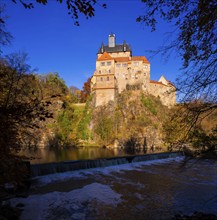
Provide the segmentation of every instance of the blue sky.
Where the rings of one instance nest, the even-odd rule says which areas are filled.
[[[175,54],[172,54],[167,61],[160,55],[151,57],[147,50],[155,50],[161,46],[164,42],[166,37],[165,33],[171,31],[173,28],[171,24],[167,24],[161,21],[157,27],[157,31],[151,33],[151,29],[135,21],[138,16],[143,14],[144,6],[139,0],[113,0],[107,1],[107,10],[96,5],[96,12],[94,17],[88,20],[82,16],[79,19],[80,24],[79,28],[73,25],[73,21],[67,13],[66,5],[57,3],[56,0],[50,0],[46,6],[35,3],[35,8],[30,10],[24,9],[22,5],[18,4],[14,4],[11,0],[2,0],[6,6],[6,14],[8,17],[6,24],[8,31],[10,31],[14,38],[9,46],[3,48],[3,53],[8,54],[13,52],[24,51],[28,53],[29,57],[29,63],[32,68],[37,68],[38,73],[58,72],[61,78],[63,78],[68,86],[73,85],[81,89],[85,81],[93,74],[95,67],[96,54],[102,42],[107,45],[108,39],[108,35],[112,32],[116,34],[116,42],[121,44],[125,40],[129,43],[135,56],[146,56],[151,63],[151,79],[158,80],[162,74],[169,80],[174,82],[176,78],[180,73],[181,62]]]

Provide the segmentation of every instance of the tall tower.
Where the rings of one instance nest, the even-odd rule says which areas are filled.
[[[108,46],[111,47],[115,47],[115,34],[111,33],[109,36],[108,41]]]

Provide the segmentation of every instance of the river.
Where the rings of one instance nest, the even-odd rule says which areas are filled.
[[[110,167],[84,170],[41,176],[34,178],[31,192],[28,198],[16,198],[10,201],[15,206],[22,203],[23,210],[20,220],[56,219],[77,220],[102,220],[106,219],[111,220],[123,220],[127,219],[132,220],[156,220],[160,219],[164,220],[181,219],[179,218],[173,218],[177,215],[191,215],[195,212],[217,215],[217,161],[211,160],[197,160],[193,159],[189,161],[184,160],[184,157],[180,157],[137,163],[133,163]],[[217,219],[215,217],[208,219]],[[184,220],[189,218],[180,218]]]
[[[79,147],[81,148],[61,149],[30,149],[23,151],[20,152],[21,155],[24,155],[30,158],[31,158],[31,164],[47,163],[74,160],[87,160],[92,159],[107,158],[123,156],[144,154],[144,150],[142,149],[136,151],[119,149],[111,149],[99,147]]]

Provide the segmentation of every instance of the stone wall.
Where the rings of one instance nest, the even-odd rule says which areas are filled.
[[[116,92],[121,93],[126,89],[133,90],[142,90],[148,92],[148,93],[160,98],[163,104],[167,106],[171,106],[176,104],[176,96],[175,87],[172,83],[167,80],[162,76],[158,81],[154,81],[150,80],[150,64],[146,58],[142,56],[131,56],[131,52],[124,52],[108,53],[106,52],[102,54],[98,54],[96,65],[96,69],[93,75],[91,82],[91,88],[94,95],[95,102],[96,106],[102,105],[115,100],[115,96]]]
[[[107,104],[110,101],[115,101],[115,89],[112,89],[106,88],[104,89],[96,89],[95,92],[95,105],[96,107],[99,106]]]
[[[160,97],[162,103],[167,106],[172,106],[176,104],[176,92],[174,87],[172,86],[167,85],[158,83],[151,83],[147,84],[147,92],[150,94],[154,95],[156,97]]]

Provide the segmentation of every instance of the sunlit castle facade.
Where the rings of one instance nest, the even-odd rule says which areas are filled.
[[[110,34],[108,38],[108,46],[102,44],[97,54],[96,69],[92,77],[91,82],[91,89],[94,99],[95,106],[105,105],[110,101],[115,101],[117,94],[122,92],[124,89],[131,90],[142,90],[157,97],[159,97],[164,105],[171,106],[176,103],[176,97],[175,86],[171,82],[167,80],[162,75],[159,81],[150,80],[150,62],[143,56],[132,56],[132,51],[129,45],[124,41],[123,44],[116,44],[115,34]]]

